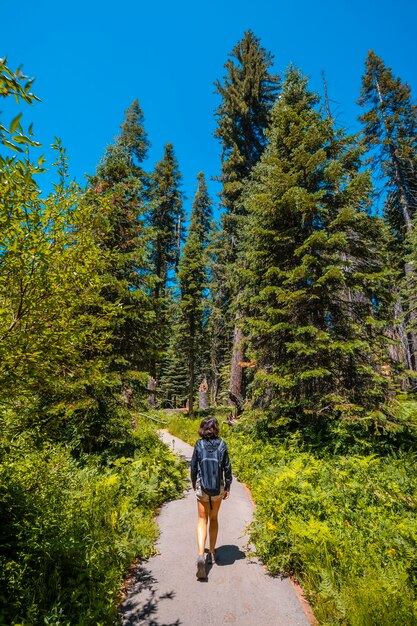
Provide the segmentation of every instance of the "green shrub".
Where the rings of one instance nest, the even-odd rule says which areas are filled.
[[[130,564],[139,556],[145,557],[151,554],[156,532],[153,516],[155,508],[165,500],[182,492],[184,469],[180,462],[162,445],[154,430],[146,424],[139,424],[139,429],[131,438],[133,454],[129,457],[120,457],[85,455],[76,461],[67,449],[61,446],[46,445],[40,450],[30,450],[26,447],[9,449],[0,468],[0,515],[3,520],[0,545],[0,624],[55,624],[66,625],[111,624],[115,617],[122,579]]]
[[[244,425],[234,430],[228,441],[234,470],[251,488],[257,507],[251,529],[251,537],[258,555],[273,573],[284,572],[296,575],[302,583],[321,625],[341,624],[355,626],[408,626],[417,623],[417,546],[417,482],[414,453],[399,453],[395,456],[359,455],[319,456],[300,443],[300,433],[290,435],[285,439],[269,441],[252,438],[251,429],[247,432]]]

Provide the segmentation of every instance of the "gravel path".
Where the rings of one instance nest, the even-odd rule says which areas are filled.
[[[253,507],[248,493],[243,485],[234,480],[232,485],[230,498],[222,503],[219,515],[219,533],[217,545],[219,564],[207,567],[207,580],[197,580],[195,564],[197,553],[195,528],[197,517],[197,507],[193,490],[190,486],[183,499],[170,502],[163,506],[158,517],[160,536],[157,546],[158,554],[139,565],[135,573],[135,581],[122,607],[122,618],[124,626],[220,626],[224,624],[236,624],[240,626],[309,626],[309,621],[289,580],[269,576],[258,560],[245,557],[245,547],[247,540],[245,529],[252,517]],[[192,447],[162,430],[161,435],[165,443],[187,459],[191,459]]]

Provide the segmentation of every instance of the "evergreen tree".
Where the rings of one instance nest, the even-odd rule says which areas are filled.
[[[181,293],[179,306],[180,310],[179,334],[181,338],[179,343],[186,358],[188,369],[188,399],[189,415],[193,416],[193,408],[195,381],[195,362],[197,354],[198,341],[202,337],[203,307],[202,295],[204,283],[204,265],[202,245],[196,232],[190,230],[183,252],[178,274],[180,289]]]
[[[275,75],[270,74],[269,70],[273,63],[273,56],[261,46],[258,38],[250,31],[246,31],[242,40],[234,48],[225,66],[227,73],[223,80],[223,84],[216,82],[217,93],[221,96],[222,101],[216,113],[218,125],[214,135],[222,141],[222,203],[230,218],[226,223],[231,237],[236,236],[233,219],[246,211],[239,201],[245,181],[265,148],[266,140],[264,132],[268,125],[269,112],[276,98],[279,78]]]
[[[249,214],[243,249],[244,278],[248,286],[245,296],[248,302],[245,326],[250,342],[251,354],[257,361],[255,393],[258,403],[275,408],[279,416],[296,420],[339,415],[360,417],[371,411],[378,420],[389,389],[389,379],[381,373],[379,365],[388,362],[383,340],[384,318],[390,301],[387,280],[386,237],[382,221],[367,214],[371,185],[368,172],[360,172],[360,153],[352,138],[334,130],[332,120],[326,119],[316,110],[317,98],[307,90],[306,81],[295,68],[288,71],[282,94],[273,109],[268,136],[269,144],[254,172],[248,190],[245,205]]]
[[[371,50],[367,57],[359,102],[367,111],[360,117],[364,130],[364,140],[370,154],[370,159],[375,171],[379,170],[384,183],[383,188],[386,197],[384,214],[394,236],[395,245],[392,262],[397,265],[400,275],[405,275],[408,284],[406,296],[398,304],[400,318],[404,316],[403,309],[406,316],[406,327],[417,329],[416,302],[413,286],[415,282],[415,270],[412,264],[406,261],[407,244],[413,236],[414,221],[417,205],[417,106],[413,103],[409,86],[394,76],[392,70]],[[399,332],[401,341],[406,347],[405,353],[407,366],[411,369],[417,370],[417,336],[415,330],[409,331],[407,335],[401,330],[401,320],[394,332]]]
[[[196,380],[200,382],[206,381],[209,386],[212,383],[211,376],[212,369],[211,364],[211,344],[212,338],[209,327],[209,323],[212,305],[211,265],[213,246],[213,240],[217,227],[213,217],[213,207],[205,179],[204,175],[201,171],[197,176],[197,190],[194,198],[191,216],[191,224],[190,229],[196,231],[202,245],[204,255],[205,277],[206,286],[203,293],[204,311],[202,333],[198,343],[198,353],[195,362],[195,372]]]
[[[149,236],[144,217],[147,206],[148,178],[141,165],[148,149],[148,142],[143,123],[143,114],[136,99],[126,112],[121,132],[107,149],[97,169],[96,175],[90,178],[86,199],[95,204],[102,214],[105,223],[102,234],[102,245],[111,257],[110,281],[105,294],[108,301],[118,303],[121,312],[113,343],[114,357],[113,368],[123,374],[123,385],[144,387],[153,357],[155,348],[152,331],[154,318],[149,295],[149,291],[153,283],[148,255]]]
[[[140,202],[142,190],[148,177],[140,166],[146,157],[149,144],[144,126],[144,115],[136,99],[126,111],[124,121],[121,125],[121,131],[112,145],[108,146],[104,155],[98,166],[96,175],[90,178],[90,185],[100,185],[101,189],[118,186],[117,190],[121,196],[128,200],[136,191],[137,195],[135,199]]]
[[[203,172],[197,174],[197,189],[193,204],[191,216],[191,230],[195,231],[198,235],[200,241],[204,249],[206,248],[210,241],[213,217],[212,202],[209,195],[207,186]]]
[[[153,236],[151,254],[153,266],[157,279],[154,295],[156,299],[164,295],[170,278],[178,266],[181,246],[184,238],[185,222],[185,216],[183,206],[183,197],[180,187],[182,179],[172,144],[166,144],[162,160],[157,163],[151,179],[149,222],[153,230]]]
[[[230,307],[230,291],[227,285],[227,274],[228,268],[226,243],[224,230],[213,229],[210,245],[208,251],[208,262],[210,289],[210,314],[208,322],[208,332],[211,369],[210,382],[212,400],[216,406],[228,391],[230,382],[230,353],[231,343],[230,338],[233,331],[233,322],[226,313]]]
[[[122,131],[119,137],[119,142],[125,149],[130,158],[131,166],[135,166],[140,170],[140,164],[145,160],[149,146],[149,142],[147,136],[144,125],[144,115],[137,99],[135,99],[126,112],[124,121],[121,126]],[[137,177],[144,178],[143,171],[136,171]]]
[[[368,110],[359,118],[363,122],[365,143],[370,151],[372,165],[381,167],[387,190],[386,217],[397,239],[403,241],[406,232],[412,229],[412,220],[417,207],[417,106],[412,102],[410,87],[394,76],[392,72],[374,52],[370,51],[366,60],[365,73],[362,80],[362,88],[359,103]]]
[[[193,413],[195,385],[196,362],[201,354],[204,342],[203,336],[204,324],[207,317],[205,310],[204,297],[207,281],[206,267],[207,259],[204,249],[208,241],[209,229],[211,222],[211,203],[203,174],[201,172],[198,176],[198,187],[193,204],[189,231],[180,262],[178,275],[180,291],[178,332],[181,349],[188,367],[188,404],[190,417]]]
[[[162,401],[162,406],[166,406],[169,408],[180,408],[185,406],[188,399],[188,390],[189,370],[184,343],[184,338],[180,332],[178,302],[172,306],[175,310],[170,318],[171,320],[171,332],[167,349],[166,348],[165,358],[161,366],[159,385]]]
[[[169,344],[169,338],[173,321],[170,317],[170,311],[172,300],[170,288],[174,283],[179,261],[181,246],[184,239],[185,223],[185,216],[183,206],[183,195],[181,191],[181,175],[172,144],[166,144],[163,157],[156,165],[150,181],[150,204],[148,212],[148,220],[152,233],[152,238],[150,244],[150,255],[153,271],[156,279],[152,292],[153,307],[155,312],[155,324],[154,331],[157,343],[157,354],[152,366],[152,376],[157,379],[159,374],[159,365],[165,358],[164,354]]]
[[[278,77],[269,71],[273,63],[272,55],[261,46],[259,40],[251,31],[247,31],[242,39],[234,48],[225,66],[227,72],[222,85],[218,80],[216,87],[222,101],[216,113],[218,124],[215,134],[222,142],[222,172],[221,179],[223,186],[221,194],[222,202],[225,212],[222,218],[224,234],[222,239],[225,249],[221,255],[230,269],[227,276],[227,281],[230,294],[237,295],[238,289],[235,280],[236,274],[233,267],[239,245],[241,229],[246,210],[241,200],[242,191],[246,180],[265,147],[266,141],[264,132],[268,124],[269,112],[276,97],[278,86]],[[224,327],[234,326],[230,388],[233,395],[239,397],[241,393],[242,377],[242,370],[239,364],[244,357],[243,338],[240,327],[232,322],[233,316],[239,317],[239,312],[229,310],[225,313],[229,318]],[[230,301],[230,295],[225,299]]]

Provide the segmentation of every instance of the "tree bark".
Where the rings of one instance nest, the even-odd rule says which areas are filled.
[[[234,331],[231,366],[229,392],[233,394],[236,398],[241,399],[242,395],[242,389],[243,371],[241,365],[244,359],[244,338],[243,333],[239,326],[236,325]],[[237,322],[240,316],[240,315],[235,316]]]
[[[221,381],[220,373],[222,360],[220,354],[220,347],[219,349],[221,332],[218,321],[214,323],[211,341],[210,351],[211,355],[211,369],[212,373],[211,388],[211,399],[214,406],[217,407],[218,405]]]
[[[156,398],[156,392],[157,382],[155,378],[151,377],[150,377],[148,381],[147,389],[149,393],[148,394],[148,408],[153,409],[155,409],[157,405]]]
[[[204,378],[199,387],[199,409],[204,410],[208,408],[209,408],[210,404],[208,390],[208,386],[206,378]]]
[[[397,343],[389,346],[388,354],[394,362],[405,365],[408,369],[412,369],[411,354],[408,335],[405,326],[404,319],[404,310],[399,295],[398,295],[395,302],[393,312],[395,320],[399,320],[395,324],[389,327],[387,332],[388,336]]]
[[[188,408],[189,418],[193,417],[194,391],[195,372],[194,369],[194,353],[192,352],[190,356],[189,371],[189,381],[188,404]]]
[[[220,389],[220,379],[215,373],[213,381],[212,394],[212,401],[215,407],[219,406],[218,405],[218,400]]]

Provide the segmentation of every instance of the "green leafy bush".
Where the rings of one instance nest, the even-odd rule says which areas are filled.
[[[110,624],[115,617],[122,579],[130,564],[139,556],[145,557],[151,554],[156,532],[153,516],[155,508],[165,500],[182,492],[184,467],[161,443],[154,430],[146,424],[139,424],[138,431],[131,436],[132,455],[127,457],[85,455],[75,461],[66,447],[46,444],[41,450],[31,449],[22,443],[3,452],[0,470],[0,515],[3,521],[0,533],[0,624]]]
[[[244,424],[234,430],[228,441],[234,470],[250,487],[257,505],[251,529],[251,539],[256,547],[257,554],[273,573],[283,572],[294,574],[302,583],[321,625],[385,626],[417,624],[417,519],[417,478],[415,474],[415,453],[401,452],[385,456],[374,454],[319,455],[301,442],[300,432],[270,441],[254,438],[250,427],[246,430]]]

